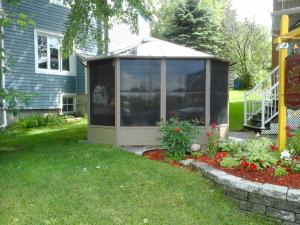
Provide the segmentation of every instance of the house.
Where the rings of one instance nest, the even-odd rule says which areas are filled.
[[[32,16],[37,25],[33,28],[19,29],[16,24],[4,29],[5,39],[3,45],[8,55],[12,58],[14,63],[10,66],[9,70],[2,79],[2,86],[8,89],[10,88],[34,95],[29,99],[29,105],[23,108],[20,115],[25,115],[35,113],[86,114],[86,108],[87,85],[86,78],[86,68],[81,64],[82,56],[93,56],[97,54],[96,46],[91,40],[85,49],[76,49],[75,54],[67,59],[62,59],[60,52],[62,38],[70,8],[65,0],[44,0],[32,1],[20,0],[16,7],[12,7],[4,2],[0,1],[2,9],[6,12],[23,12],[27,15]],[[109,32],[109,36],[111,40],[110,47],[110,51],[114,51],[135,43],[140,41],[145,36],[149,36],[149,25],[140,17],[140,34],[136,35],[132,34],[127,24],[116,24]],[[2,110],[0,113],[0,126],[4,126],[16,119],[9,111]]]
[[[93,143],[99,143],[121,145],[157,145],[159,136],[159,122],[167,120],[174,116],[186,120],[198,119],[201,133],[197,141],[202,144],[206,143],[207,133],[210,129],[210,123],[217,123],[223,138],[228,137],[228,95],[229,62],[216,56],[208,54],[168,42],[153,38],[148,38],[137,45],[112,55],[94,57],[87,60],[88,76],[88,142]]]
[[[272,57],[272,62],[273,70],[251,90],[245,94],[244,109],[244,127],[253,129],[259,131],[264,134],[278,134],[278,104],[279,82],[279,68],[278,64],[279,57],[277,45],[273,44]],[[272,27],[272,32],[273,40],[279,36],[281,15],[286,14],[289,16],[290,31],[300,27],[300,0],[273,0]],[[287,109],[287,125],[293,129],[298,129],[300,126],[300,110]],[[299,50],[300,42],[295,40],[289,43],[288,50],[289,55],[294,54],[300,54],[300,48]]]

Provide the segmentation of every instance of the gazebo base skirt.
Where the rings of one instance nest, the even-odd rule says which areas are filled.
[[[88,142],[91,143],[106,144],[110,144],[120,146],[152,146],[159,145],[159,139],[160,135],[158,127],[122,127],[118,129],[114,127],[96,126],[90,126],[88,129]],[[204,127],[200,127],[201,131],[199,137],[194,141],[202,145],[205,145],[207,141],[207,133],[209,130]],[[228,139],[229,133],[229,128],[227,124],[219,126],[220,130],[220,135],[222,139]]]

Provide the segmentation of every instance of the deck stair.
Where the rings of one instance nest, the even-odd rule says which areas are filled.
[[[272,71],[261,81],[251,90],[245,93],[244,100],[244,127],[250,129],[264,133],[274,133],[270,130],[277,126],[278,122],[278,105],[279,83],[279,66]]]

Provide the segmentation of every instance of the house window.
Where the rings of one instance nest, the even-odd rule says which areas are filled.
[[[61,52],[62,36],[54,34],[37,31],[35,33],[36,59],[36,73],[41,73],[61,75],[73,75],[72,70],[72,65],[74,65],[74,57],[63,58]]]
[[[69,1],[67,0],[50,0],[50,3],[56,4],[68,7],[70,7]]]
[[[63,114],[74,113],[76,110],[76,97],[74,95],[70,95],[70,96],[67,95],[62,97],[62,112]]]

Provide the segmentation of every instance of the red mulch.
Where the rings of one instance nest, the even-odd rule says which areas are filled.
[[[274,168],[268,168],[263,171],[250,171],[241,167],[237,168],[225,168],[221,167],[219,163],[222,157],[226,157],[226,153],[218,153],[215,159],[211,159],[206,156],[202,156],[194,159],[207,164],[219,170],[221,170],[232,175],[244,178],[251,181],[263,183],[267,183],[284,186],[287,186],[291,188],[300,188],[300,173],[294,173],[288,169],[288,176],[276,177],[274,175]],[[151,160],[166,162],[164,156],[164,150],[158,149],[150,151],[144,153],[143,155]],[[170,165],[178,167],[183,167],[176,161],[167,161]],[[187,156],[187,158],[192,158],[191,156]]]

